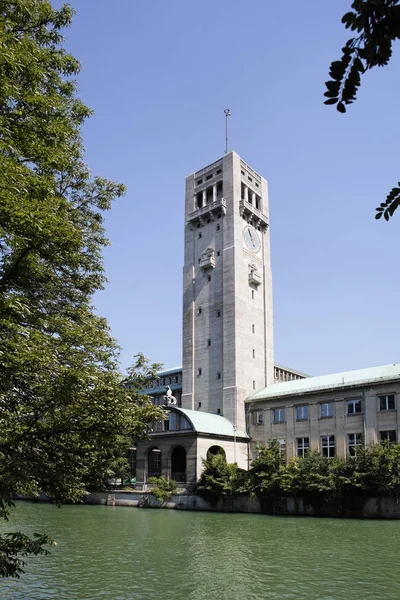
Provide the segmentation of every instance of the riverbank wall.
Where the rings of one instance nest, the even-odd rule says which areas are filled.
[[[202,511],[245,513],[296,516],[312,516],[360,518],[400,519],[400,502],[394,498],[367,498],[364,503],[352,506],[340,507],[335,504],[314,505],[302,498],[277,498],[267,506],[261,507],[259,501],[255,498],[242,496],[232,499],[228,498],[220,500],[214,507],[194,493],[182,493],[174,495],[166,502],[160,504],[153,494],[134,491],[110,491],[108,492],[92,492],[85,499],[84,504],[98,504],[112,506],[122,506],[144,508],[159,508]]]

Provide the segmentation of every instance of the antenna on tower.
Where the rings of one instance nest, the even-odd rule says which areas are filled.
[[[226,138],[225,155],[228,151],[228,119],[231,114],[231,113],[230,109],[225,109],[224,112],[226,120]]]

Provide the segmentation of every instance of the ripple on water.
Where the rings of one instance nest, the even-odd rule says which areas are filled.
[[[166,600],[209,600],[215,598],[223,600],[349,600],[360,598],[364,600],[400,600],[400,576],[397,557],[399,546],[400,522],[271,517],[256,515],[237,515],[87,506],[67,506],[59,510],[44,504],[19,503],[10,525],[29,531],[45,531],[54,537],[58,544],[48,557],[34,557],[28,561],[27,573],[19,580],[6,580],[0,587],[0,600],[152,600],[157,597]]]

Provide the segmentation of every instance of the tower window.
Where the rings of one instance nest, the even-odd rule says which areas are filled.
[[[202,307],[198,307],[198,314],[200,315],[202,312]]]
[[[217,251],[217,256],[220,256],[220,251]]]
[[[221,410],[219,407],[217,410],[217,414],[220,415],[221,415]]]
[[[217,372],[217,379],[221,379],[221,373],[219,372]]]
[[[211,276],[209,275],[207,279],[208,279],[208,282],[212,281],[211,280]]]
[[[252,331],[253,335],[255,332],[255,326],[256,325],[252,324]]]
[[[254,348],[252,352],[253,358],[255,358],[255,350]]]
[[[244,177],[245,176],[245,172],[242,170],[241,169],[241,173]]]
[[[202,374],[202,369],[200,368],[199,367],[197,372],[198,376],[201,376]]]
[[[217,182],[217,195],[222,194],[223,189],[223,185],[222,181],[218,181],[220,182]]]
[[[207,346],[211,346],[211,339],[208,339],[207,342]]]
[[[212,172],[211,174],[207,175],[206,180],[210,180],[213,176]]]
[[[254,180],[249,176],[248,175],[248,180],[251,182]]]
[[[256,383],[254,379],[253,381],[253,390],[257,389],[256,388]]]
[[[200,185],[201,184],[203,180],[202,179],[198,179],[200,180],[197,180],[196,185]]]
[[[218,226],[216,228],[218,232],[220,229],[220,225],[216,225]]]
[[[221,312],[219,309],[217,312],[217,317],[220,317],[221,316]]]
[[[222,169],[218,169],[216,172],[217,175],[222,173]]]
[[[199,232],[198,237],[199,239],[202,238],[202,234],[203,233]]]
[[[202,263],[201,262],[201,258],[198,259],[198,264]]]
[[[254,290],[252,290],[252,298],[253,300],[255,296],[254,295]]]
[[[198,223],[197,226],[197,228],[200,228],[200,223]]]

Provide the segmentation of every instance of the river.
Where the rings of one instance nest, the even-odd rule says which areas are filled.
[[[26,532],[47,532],[58,542],[49,555],[28,559],[26,574],[19,580],[0,580],[0,600],[257,600],[400,600],[400,521],[322,519],[194,512],[98,506],[64,506],[60,510],[51,505],[19,502],[8,525],[0,525],[0,530],[20,528]]]

